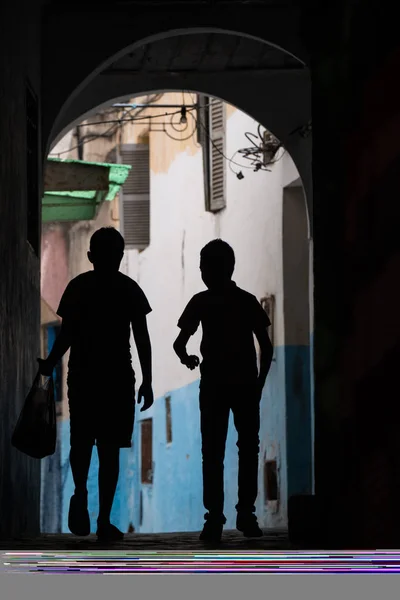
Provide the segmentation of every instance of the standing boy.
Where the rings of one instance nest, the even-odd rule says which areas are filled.
[[[142,411],[153,405],[151,350],[146,318],[151,309],[146,297],[136,282],[118,271],[124,252],[124,239],[118,231],[108,226],[96,231],[91,238],[88,257],[94,269],[78,276],[69,283],[62,297],[57,313],[62,319],[61,330],[47,359],[39,361],[41,374],[50,376],[56,364],[69,348],[68,392],[71,436],[70,463],[75,486],[75,491],[70,502],[68,525],[72,533],[79,536],[90,535],[90,523],[87,501],[87,482],[93,446],[96,442],[99,459],[99,502],[100,508],[97,524],[97,537],[104,541],[115,541],[123,538],[123,533],[110,523],[110,515],[119,475],[119,456],[120,448],[131,446],[135,409],[135,375],[131,365],[130,332],[132,328],[141,366],[143,381],[139,391],[138,403],[144,398]]]
[[[226,519],[223,513],[224,503],[224,457],[230,410],[233,412],[234,423],[238,434],[239,464],[237,518],[236,527],[247,537],[258,537],[262,535],[255,514],[255,504],[258,488],[258,471],[260,408],[261,395],[272,360],[273,349],[267,330],[270,324],[269,318],[255,297],[237,286],[232,280],[235,263],[234,250],[225,242],[217,238],[201,250],[200,268],[203,281],[208,289],[196,295],[191,299],[178,322],[181,331],[174,344],[174,349],[183,364],[192,370],[199,365],[198,356],[188,356],[186,349],[188,340],[202,324],[203,335],[200,349],[203,359],[201,364],[200,403],[203,469],[203,501],[207,511],[205,524],[200,539],[212,542],[219,542]],[[261,354],[259,372],[253,334],[258,340]]]

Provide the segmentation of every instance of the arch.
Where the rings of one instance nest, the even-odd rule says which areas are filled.
[[[89,58],[80,56],[72,71],[70,67],[74,49],[69,47],[67,51],[60,47],[59,40],[62,33],[61,27],[68,28],[68,20],[65,16],[62,24],[59,19],[52,24],[51,16],[47,18],[47,35],[49,52],[46,55],[47,69],[51,74],[55,70],[65,74],[58,86],[54,86],[54,77],[50,77],[51,87],[44,96],[43,126],[44,132],[44,146],[48,148],[48,140],[55,137],[59,124],[60,115],[67,110],[70,105],[85,89],[94,80],[112,63],[141,46],[165,39],[197,33],[221,33],[256,40],[262,44],[272,46],[297,59],[303,67],[308,61],[308,55],[299,36],[299,13],[292,8],[272,11],[266,20],[264,11],[262,22],[258,22],[254,15],[249,19],[239,19],[239,12],[250,17],[245,7],[237,8],[234,20],[224,12],[220,15],[215,12],[207,18],[203,15],[197,17],[193,13],[193,8],[188,5],[180,11],[179,18],[173,17],[174,28],[165,24],[172,18],[159,11],[160,15],[151,17],[156,22],[147,35],[149,24],[141,20],[140,14],[133,24],[127,19],[118,23],[118,36],[114,39],[110,34],[101,48],[96,48],[96,37],[93,37],[94,27],[88,26],[85,36],[86,42],[97,50],[90,53]],[[109,13],[102,11],[99,15],[108,17],[109,21],[101,23],[108,31],[112,31],[116,11]],[[58,48],[56,61],[52,64],[54,52],[50,51],[54,47]],[[200,27],[193,27],[192,23],[196,21],[205,25]],[[236,25],[241,22],[243,29],[237,32]],[[71,81],[65,76],[66,72],[72,72]],[[53,95],[58,96],[57,103],[50,100]],[[161,16],[161,21],[157,27],[157,19]],[[80,23],[85,27],[80,14]],[[89,63],[84,66],[86,59]],[[137,36],[136,41],[131,42]]]

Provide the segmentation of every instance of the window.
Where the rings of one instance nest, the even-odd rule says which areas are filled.
[[[276,460],[267,460],[264,465],[264,493],[265,503],[278,500],[278,492],[277,469],[277,465]]]
[[[121,190],[121,232],[125,239],[125,244],[128,249],[135,249],[142,250],[148,247],[150,243],[150,170],[149,147],[149,143],[142,143],[140,144],[128,144],[120,146],[119,151],[119,161],[123,164],[131,165],[131,169],[127,179]]]
[[[141,482],[147,484],[151,484],[153,480],[153,469],[152,446],[152,419],[146,419],[141,421]]]
[[[172,427],[171,406],[171,398],[172,397],[168,396],[165,398],[166,414],[166,439],[167,443],[171,443],[172,441]]]
[[[27,169],[27,239],[32,248],[37,256],[39,255],[39,248],[41,217],[40,213],[41,205],[39,194],[39,145],[38,116],[38,100],[28,84],[27,83],[25,92],[26,110],[26,145],[27,155],[26,159]]]
[[[198,141],[202,145],[203,155],[203,166],[205,186],[205,196],[206,210],[213,212],[217,212],[226,207],[226,162],[224,157],[225,153],[225,104],[219,99],[201,96],[198,96],[198,105],[199,105],[197,117],[199,121],[198,130]]]

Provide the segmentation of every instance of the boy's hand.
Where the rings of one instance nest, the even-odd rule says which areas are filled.
[[[143,382],[139,389],[138,396],[138,405],[144,400],[143,405],[141,409],[141,412],[145,411],[153,405],[154,401],[154,397],[152,388],[151,384]]]
[[[183,364],[188,368],[191,370],[193,370],[197,367],[198,367],[200,362],[198,357],[194,355],[190,355],[185,359],[182,360],[182,364]]]
[[[54,369],[54,365],[49,362],[48,359],[44,359],[38,358],[39,367],[39,371],[42,376],[44,376],[51,377]]]

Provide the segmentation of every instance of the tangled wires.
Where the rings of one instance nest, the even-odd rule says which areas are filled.
[[[251,147],[241,149],[237,151],[242,157],[250,161],[254,171],[265,170],[263,171],[268,171],[268,166],[276,162],[275,157],[278,151],[282,147],[282,143],[269,132],[267,131],[261,132],[261,125],[258,125],[258,135],[250,132],[245,133],[246,137],[252,145]]]

